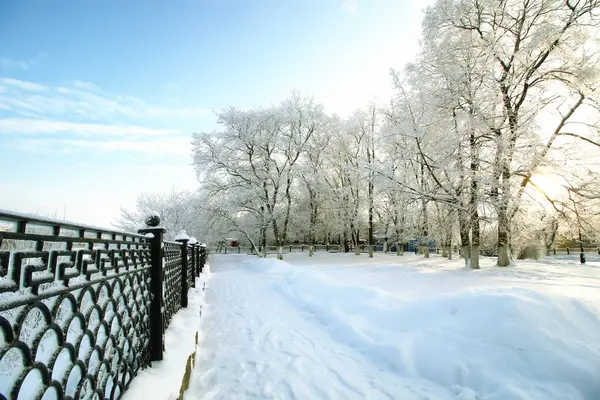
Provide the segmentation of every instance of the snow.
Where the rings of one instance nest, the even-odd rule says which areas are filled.
[[[189,240],[190,238],[186,231],[184,230],[180,230],[176,236],[174,240],[176,241]]]
[[[204,302],[204,293],[203,288],[210,276],[210,266],[207,262],[200,277],[196,279],[196,287],[188,290],[188,307],[182,309],[175,314],[165,334],[165,351],[163,361],[152,362],[152,367],[140,371],[136,377],[132,380],[128,390],[124,392],[122,400],[152,399],[169,400],[178,398],[180,387],[185,371],[187,359],[196,349],[196,336],[200,327],[200,314],[203,313],[202,306]]]
[[[600,259],[596,257],[584,266],[577,264],[577,257],[545,259],[540,262],[517,262],[517,267],[493,269],[494,259],[482,259],[482,271],[465,270],[462,259],[449,261],[433,255],[431,259],[410,255],[401,256],[378,254],[373,258],[343,254],[318,254],[313,259],[302,253],[287,255],[285,262],[242,255],[212,255],[212,278],[206,292],[197,362],[185,399],[430,399],[495,400],[528,399],[599,399],[600,392]]]

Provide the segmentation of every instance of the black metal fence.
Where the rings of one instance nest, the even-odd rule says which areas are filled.
[[[228,246],[221,246],[219,247],[211,248],[210,253],[235,254],[233,253],[241,254],[251,254],[253,250],[251,246],[238,246],[234,247]],[[313,245],[316,252],[343,252],[343,245],[333,244],[328,245]],[[308,252],[310,248],[310,245],[290,245],[282,246],[282,250],[284,254],[295,252]],[[267,246],[266,248],[268,254],[275,254],[278,250],[278,246]]]
[[[165,331],[174,314],[187,304],[188,287],[193,286],[206,261],[206,251],[195,240],[183,239],[177,242],[163,242],[164,229],[150,226],[139,234],[114,231],[0,211],[0,399],[118,399],[141,368],[163,358]]]
[[[252,246],[219,246],[217,247],[211,248],[211,253],[232,254],[252,254],[253,250]],[[320,252],[339,253],[344,252],[344,246],[340,244],[321,244],[317,245],[314,245],[314,252]],[[295,244],[282,246],[282,252],[286,254],[298,252],[308,252],[310,249],[310,245],[306,244]],[[267,254],[276,254],[278,251],[278,246],[266,246]],[[369,246],[365,244],[360,244],[358,247],[360,253],[369,253]],[[372,245],[374,252],[384,252],[385,250],[383,245]],[[394,245],[387,249],[388,252],[396,252],[396,246]],[[354,252],[355,250],[353,245],[348,247],[348,252]],[[441,249],[430,248],[430,251],[435,252]],[[404,251],[408,251],[408,246],[406,246]]]

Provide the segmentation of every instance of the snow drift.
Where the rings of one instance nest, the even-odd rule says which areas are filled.
[[[524,399],[592,399],[600,397],[600,317],[597,311],[577,300],[521,288],[504,288],[461,291],[407,301],[391,293],[367,286],[341,284],[315,269],[302,269],[274,259],[244,259],[245,264],[260,274],[277,275],[272,287],[296,309],[325,329],[331,337],[358,352],[375,367],[415,381],[428,381],[462,399],[484,399],[495,400]]]

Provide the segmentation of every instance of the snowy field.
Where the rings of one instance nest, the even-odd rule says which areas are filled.
[[[312,260],[305,253],[288,255],[285,262],[242,255],[211,255],[212,275],[206,288],[197,363],[185,399],[486,399],[493,400],[528,399],[600,399],[600,259],[591,255],[586,266],[577,264],[577,256],[548,259],[538,262],[519,262],[517,267],[492,269],[493,259],[484,259],[480,271],[465,271],[461,260],[448,261],[436,256],[428,260],[412,255],[401,256],[377,254],[374,259],[348,254],[317,254]]]

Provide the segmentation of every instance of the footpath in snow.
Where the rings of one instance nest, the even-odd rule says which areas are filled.
[[[473,399],[500,400],[523,399],[600,399],[600,259],[582,266],[571,260],[558,259],[542,262],[524,262],[510,268],[491,268],[492,260],[483,260],[483,270],[465,271],[461,260],[449,261],[434,256],[428,260],[412,255],[401,256],[377,254],[374,259],[346,254],[317,254],[313,259],[304,254],[290,254],[285,262],[240,255],[211,255],[212,278],[208,282],[200,325],[201,335],[196,364],[185,399]]]

